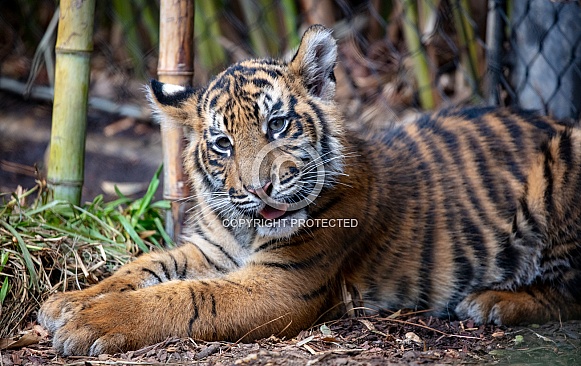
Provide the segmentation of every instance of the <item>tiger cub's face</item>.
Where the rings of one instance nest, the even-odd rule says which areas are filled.
[[[337,53],[336,44],[329,31],[320,26],[314,26],[307,30],[293,59],[288,63],[271,59],[251,60],[234,64],[216,77],[205,88],[193,89],[151,81],[150,99],[163,125],[171,120],[190,127],[190,134],[184,162],[197,194],[224,220],[253,219],[252,223],[259,235],[267,237],[285,237],[294,233],[308,216],[308,207],[323,189],[333,184],[333,178],[342,173],[342,121],[334,104],[335,80],[333,73]]]

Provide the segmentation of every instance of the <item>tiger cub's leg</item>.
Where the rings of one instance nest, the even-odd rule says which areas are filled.
[[[565,295],[559,291],[547,285],[539,285],[526,288],[516,292],[491,290],[479,292],[470,295],[460,303],[456,309],[458,316],[463,319],[470,318],[479,323],[507,324],[540,323],[552,320],[561,320],[572,319],[581,317],[581,302],[577,299]]]
[[[212,262],[202,253],[198,247],[192,244],[186,244],[170,251],[145,254],[139,257],[134,261],[123,266],[111,276],[92,286],[87,289],[54,294],[42,306],[39,311],[38,318],[39,323],[52,333],[63,325],[91,300],[106,293],[131,291],[169,281],[179,279],[208,278],[216,277],[220,273],[226,273],[225,269]]]
[[[564,319],[581,318],[581,129],[571,129],[554,137],[544,145],[529,173],[524,193],[514,218],[512,234],[507,243],[499,243],[502,249],[499,253],[499,270],[504,273],[504,279],[489,286],[492,290],[477,292],[469,295],[457,306],[456,313],[461,317],[470,317],[477,321],[501,324],[525,323]]]
[[[170,336],[209,340],[248,340],[273,335],[283,336],[293,334],[312,325],[322,308],[326,308],[330,300],[338,301],[337,283],[323,275],[316,278],[311,271],[294,271],[269,265],[273,262],[253,263],[217,279],[172,281],[131,291],[105,293],[90,300],[55,332],[53,342],[55,348],[64,355],[79,354],[98,355],[102,353],[112,353],[134,349],[162,341]]]

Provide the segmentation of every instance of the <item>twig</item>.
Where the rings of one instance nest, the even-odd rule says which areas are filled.
[[[234,344],[235,345],[236,345],[241,342],[244,338],[256,330],[257,330],[265,326],[283,318],[289,315],[289,313],[287,313],[269,321],[254,328],[250,330],[237,340]]]
[[[123,116],[136,118],[140,120],[149,120],[150,118],[148,112],[144,112],[143,108],[137,105],[125,104],[117,104],[107,99],[94,97],[89,97],[89,106],[92,108],[109,113]],[[23,96],[27,96],[27,88],[26,84],[9,78],[0,77],[0,90],[3,90]],[[46,101],[53,101],[54,93],[53,88],[45,86],[33,86],[29,92],[29,96],[34,99]]]
[[[466,336],[453,334],[449,334],[433,328],[423,325],[410,322],[402,320],[385,318],[377,318],[378,320],[382,320],[394,322],[398,323],[417,327],[433,331],[444,336],[451,337],[461,338],[466,339],[482,339],[478,337],[468,336]]]

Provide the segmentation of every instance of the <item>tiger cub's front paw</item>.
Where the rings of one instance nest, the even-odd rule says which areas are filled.
[[[106,293],[98,296],[85,303],[81,308],[76,308],[76,312],[67,313],[68,319],[54,332],[53,345],[58,352],[64,355],[85,355],[96,356],[103,353],[116,353],[140,347],[156,341],[156,339],[149,339],[143,335],[148,334],[148,327],[140,317],[142,312],[147,313],[138,297],[134,293]]]
[[[77,313],[82,310],[91,297],[86,294],[82,291],[72,291],[74,292],[60,293],[53,295],[46,301],[42,305],[38,313],[38,323],[53,334]]]

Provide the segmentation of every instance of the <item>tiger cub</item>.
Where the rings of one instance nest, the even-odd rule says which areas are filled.
[[[188,88],[151,81],[149,96],[157,117],[164,123],[179,123],[189,130],[189,143],[183,159],[196,195],[197,206],[181,246],[171,251],[145,254],[93,287],[80,291],[57,294],[44,303],[38,317],[40,323],[54,334],[54,347],[64,355],[112,353],[141,347],[174,336],[208,340],[250,340],[272,335],[291,336],[317,322],[322,314],[342,303],[342,287],[353,288],[360,305],[370,309],[428,309],[437,316],[471,318],[480,323],[509,324],[581,317],[581,129],[548,118],[501,109],[482,108],[446,111],[382,131],[359,132],[347,131],[334,99],[337,46],[329,30],[319,25],[308,28],[292,61],[261,59],[235,63],[202,88]]]

